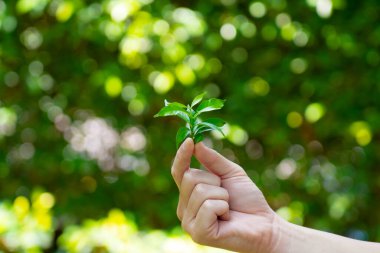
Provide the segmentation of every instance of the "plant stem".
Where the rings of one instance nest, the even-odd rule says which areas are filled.
[[[193,140],[195,136],[194,135],[194,124],[190,124],[190,136]]]

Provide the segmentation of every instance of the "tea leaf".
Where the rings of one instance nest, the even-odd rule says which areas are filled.
[[[181,127],[178,131],[176,137],[176,144],[178,148],[186,138],[190,137],[197,143],[203,140],[203,133],[209,131],[215,130],[220,132],[224,137],[224,134],[221,128],[225,123],[222,119],[216,118],[210,118],[203,121],[199,116],[201,113],[220,109],[224,106],[224,100],[214,98],[203,101],[202,100],[207,93],[202,93],[194,98],[191,105],[186,105],[176,102],[170,102],[165,99],[165,106],[153,117],[176,116],[181,118],[187,122],[186,127]],[[192,108],[197,105],[198,105],[196,109]]]
[[[179,147],[186,138],[190,136],[190,129],[189,129],[186,127],[182,127],[177,131],[176,140],[176,145],[178,150]]]
[[[158,117],[173,116],[177,116],[181,118],[187,122],[188,123],[190,123],[190,118],[188,112],[180,106],[172,103],[162,108],[154,117]]]
[[[200,122],[196,127],[194,131],[196,135],[201,133],[214,130],[218,131],[224,136],[225,136],[223,132],[220,127],[211,123],[205,122]]]
[[[216,110],[221,109],[224,105],[224,100],[213,98],[212,99],[206,100],[200,103],[201,104],[197,107],[195,116],[197,116],[202,113],[204,112]]]
[[[165,106],[170,106],[168,105],[180,107],[185,109],[186,107],[185,105],[177,102],[170,102],[165,99],[164,102]]]
[[[194,98],[191,104],[191,108],[192,108],[196,105],[201,102],[203,98],[206,94],[206,92],[203,93],[199,95]]]
[[[205,122],[215,125],[219,127],[223,127],[221,126],[225,125],[225,121],[219,118],[210,118],[203,121],[204,122]]]
[[[198,143],[202,141],[204,138],[202,134],[199,134],[195,135],[194,139],[194,143]]]

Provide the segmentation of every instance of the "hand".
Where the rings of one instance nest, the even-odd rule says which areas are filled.
[[[225,158],[213,150],[200,143],[194,146],[192,139],[187,139],[178,151],[173,164],[172,173],[174,179],[180,190],[180,195],[177,213],[179,218],[182,222],[182,226],[191,236],[195,242],[206,245],[241,252],[264,253],[316,253],[323,252],[346,253],[354,253],[358,252],[369,253],[380,252],[380,243],[367,242],[355,240],[332,234],[295,225],[287,222],[282,219],[270,208],[261,192],[250,179],[241,167]],[[207,171],[189,168],[192,154],[206,167]]]
[[[195,242],[206,245],[240,252],[269,253],[274,252],[278,239],[278,228],[281,221],[267,203],[262,193],[247,175],[241,167],[201,143],[195,145],[191,139],[187,139],[179,149],[175,158],[172,169],[172,174],[180,192],[177,214],[182,223],[183,229],[189,233]],[[207,171],[189,168],[193,153],[201,164],[203,164]]]

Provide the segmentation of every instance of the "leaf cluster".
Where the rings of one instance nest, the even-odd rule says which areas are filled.
[[[185,139],[189,137],[193,139],[196,144],[204,139],[203,133],[214,130],[220,132],[223,136],[224,134],[221,128],[225,123],[222,119],[218,118],[210,118],[203,120],[200,117],[200,115],[206,112],[217,110],[221,109],[224,105],[225,100],[214,98],[206,100],[202,100],[207,93],[202,93],[194,98],[190,105],[186,105],[176,102],[169,102],[165,99],[165,106],[153,117],[177,116],[186,122],[186,126],[182,127],[177,131],[176,140],[177,149]]]

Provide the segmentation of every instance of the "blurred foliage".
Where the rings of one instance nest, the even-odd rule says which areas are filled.
[[[194,252],[205,253],[222,253],[227,251],[198,245],[193,242],[189,236],[183,234],[183,232],[174,230],[170,231],[151,230],[150,232],[139,232],[136,223],[119,209],[111,209],[106,218],[102,218],[98,220],[85,220],[81,226],[72,225],[65,228],[64,232],[59,237],[56,247],[58,248],[57,252],[70,252],[74,253],[99,252],[133,252],[138,253],[142,252],[151,253],[173,253],[177,252],[190,253]],[[0,216],[1,220],[0,229],[0,252],[43,252],[55,250],[51,246],[56,238],[54,231],[55,226],[52,224],[53,217],[50,209],[54,206],[54,198],[50,193],[34,191],[32,201],[23,196],[17,197],[13,203],[5,202],[0,205]]]
[[[105,242],[101,246],[94,232],[108,230],[119,235],[108,239],[121,247],[134,247],[147,238],[164,252],[172,252],[164,246],[172,240],[171,232],[153,231],[158,229],[169,230],[179,225],[175,213],[178,192],[170,176],[170,165],[175,153],[175,133],[179,125],[177,120],[154,120],[153,115],[162,107],[164,99],[188,103],[196,95],[204,91],[210,96],[228,99],[222,112],[214,113],[230,122],[225,128],[226,139],[216,133],[205,141],[226,156],[242,165],[265,194],[272,207],[282,216],[292,222],[364,240],[380,240],[380,170],[380,112],[380,5],[378,1],[324,0],[287,1],[283,0],[253,1],[223,0],[199,1],[106,0],[98,1],[72,0],[0,0],[0,249],[33,252],[46,248],[74,252],[118,252]],[[124,243],[131,238],[139,238],[132,244]],[[117,210],[127,210],[129,218]],[[138,231],[151,231],[141,236]]]

